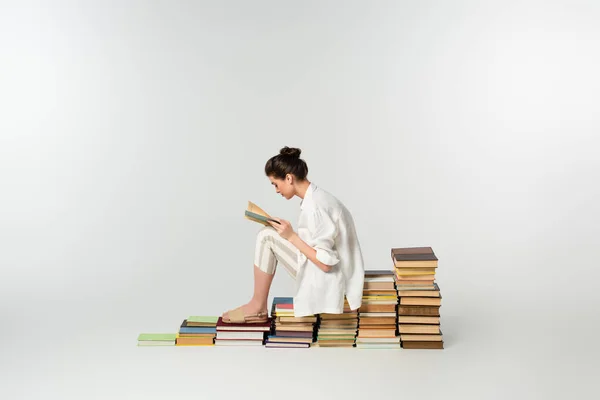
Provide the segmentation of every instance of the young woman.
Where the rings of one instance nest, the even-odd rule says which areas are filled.
[[[288,221],[274,217],[279,223],[272,222],[260,231],[257,237],[254,264],[254,294],[250,302],[223,314],[223,321],[231,323],[253,323],[266,321],[268,316],[267,299],[277,265],[281,264],[296,281],[296,294],[294,298],[294,312],[297,317],[323,313],[343,313],[345,296],[352,311],[361,306],[364,280],[364,270],[363,259],[353,219],[347,208],[336,198],[307,179],[308,168],[304,160],[300,159],[301,149],[284,147],[279,154],[269,159],[265,166],[265,172],[276,192],[288,200],[296,196],[302,198],[297,233]]]

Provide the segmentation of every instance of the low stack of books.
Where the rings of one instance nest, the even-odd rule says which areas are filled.
[[[174,346],[176,343],[176,333],[143,333],[138,336],[138,346]]]
[[[262,346],[263,344],[266,333],[269,332],[271,325],[271,319],[263,323],[246,323],[242,324],[228,323],[223,322],[222,317],[219,317],[216,327],[216,333],[215,346]]]
[[[213,346],[216,333],[216,325],[219,318],[215,316],[191,316],[183,321],[177,335],[176,346]]]
[[[294,317],[293,301],[293,297],[275,297],[272,304],[271,313],[273,321],[271,332],[267,339],[265,347],[270,348],[309,348],[314,340],[317,316]]]
[[[318,329],[316,346],[321,347],[354,347],[357,333],[358,323],[358,310],[352,311],[346,299],[344,305],[344,309],[342,314],[330,314],[326,313],[320,314]]]
[[[398,315],[398,329],[401,341],[401,346],[406,349],[443,349],[443,338],[440,326],[440,316],[441,296],[439,288],[435,280],[435,272],[438,265],[438,260],[431,247],[413,247],[409,248],[392,248],[391,253],[395,268],[396,287],[399,300]]]
[[[356,348],[400,349],[399,339],[396,335],[397,321],[397,307],[398,299],[396,291],[394,287],[394,272],[390,270],[365,270],[363,297],[362,304],[359,310],[359,319],[358,336],[356,340]]]

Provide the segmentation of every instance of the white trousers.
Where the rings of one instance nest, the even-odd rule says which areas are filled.
[[[262,271],[269,274],[274,274],[278,264],[282,265],[295,280],[298,267],[298,260],[299,250],[287,240],[281,237],[277,231],[272,226],[266,226],[257,234],[254,264]]]

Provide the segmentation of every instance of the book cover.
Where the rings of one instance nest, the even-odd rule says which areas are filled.
[[[293,297],[274,297],[273,302],[273,304],[279,305],[282,304],[289,304],[293,305]]]
[[[187,318],[188,323],[192,322],[199,323],[211,324],[216,325],[217,322],[219,317],[217,316],[191,316]]]
[[[392,257],[396,254],[434,254],[432,247],[407,247],[405,248],[392,248],[391,251]]]
[[[276,223],[280,223],[275,220],[267,213],[255,204],[249,201],[248,200],[248,205],[245,214],[245,218],[250,220],[261,224],[267,226],[271,226],[268,221],[272,221]]]
[[[365,276],[371,276],[382,275],[384,276],[389,275],[393,275],[395,271],[391,270],[365,270]]]

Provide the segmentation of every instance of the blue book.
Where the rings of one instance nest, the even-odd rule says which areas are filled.
[[[273,302],[273,304],[293,304],[293,297],[274,297]]]

